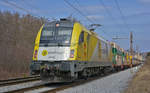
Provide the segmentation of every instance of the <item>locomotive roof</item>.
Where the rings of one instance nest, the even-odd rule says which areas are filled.
[[[50,22],[45,23],[45,26],[56,26],[56,24],[59,24],[59,26],[64,27],[73,27],[73,26],[76,21],[73,19],[59,19],[61,20],[57,20]]]
[[[98,36],[99,39],[106,43],[110,43],[102,37],[100,36]]]
[[[101,36],[100,37],[97,33],[93,32],[92,32],[98,39],[106,43],[110,43],[110,42],[106,40]]]
[[[64,27],[73,27],[74,23],[77,22],[81,24],[79,25],[81,25],[86,29],[80,22],[75,20],[76,19],[71,19],[63,18],[59,20],[57,20],[50,22],[45,23],[44,27],[45,26],[49,26],[47,27],[52,26],[56,26],[56,24],[59,24],[59,26]],[[110,43],[109,42],[100,36],[96,35],[98,34],[94,32],[92,32],[87,29],[87,31],[89,34],[93,34],[94,35],[99,39],[106,43]]]

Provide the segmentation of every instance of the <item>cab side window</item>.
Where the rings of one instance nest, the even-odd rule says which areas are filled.
[[[88,43],[90,39],[90,35],[88,34],[87,39]]]
[[[83,42],[84,42],[84,32],[82,31],[79,37],[79,44]]]

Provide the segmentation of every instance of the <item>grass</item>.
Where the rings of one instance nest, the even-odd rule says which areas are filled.
[[[129,86],[128,87],[125,91],[125,93],[150,93],[150,57],[148,58],[147,59],[145,63],[136,74],[133,79],[129,82]]]

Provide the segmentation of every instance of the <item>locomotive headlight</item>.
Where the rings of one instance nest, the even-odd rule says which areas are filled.
[[[70,58],[74,58],[74,51],[73,48],[70,52]]]
[[[35,50],[34,54],[34,58],[37,58],[37,52],[39,51]]]

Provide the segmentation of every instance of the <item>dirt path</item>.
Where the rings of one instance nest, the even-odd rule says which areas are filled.
[[[126,91],[124,92],[127,93],[150,93],[150,57],[148,58],[147,58],[146,62],[139,70],[134,77],[129,83],[129,85]]]

